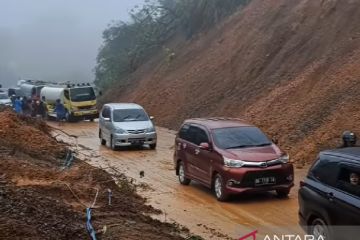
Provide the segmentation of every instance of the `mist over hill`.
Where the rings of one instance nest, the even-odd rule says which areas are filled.
[[[102,32],[112,20],[127,20],[129,11],[137,4],[141,5],[144,0],[124,0],[120,1],[112,0],[105,1],[95,0],[67,1],[55,0],[51,1],[39,0],[2,0],[0,6],[0,83],[8,86],[14,85],[19,78],[30,78],[54,81],[61,81],[68,80],[78,82],[87,82],[95,80],[93,70],[98,49],[102,41]]]

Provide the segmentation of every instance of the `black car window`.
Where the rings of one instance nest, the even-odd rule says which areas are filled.
[[[195,144],[198,145],[200,145],[202,143],[209,143],[209,141],[208,137],[206,133],[203,129],[199,128],[197,128],[197,132]]]
[[[352,166],[343,166],[340,168],[340,172],[338,176],[337,182],[338,186],[337,187],[341,190],[347,193],[355,196],[360,197],[360,168],[355,168]]]
[[[110,109],[106,107],[105,107],[102,112],[102,116],[105,118],[110,118]]]
[[[187,139],[188,135],[187,137],[188,131],[190,126],[188,124],[184,124],[180,130],[179,133],[179,137],[182,139],[187,140]]]
[[[204,130],[196,126],[184,125],[179,132],[179,137],[196,145],[200,145],[202,143],[208,143],[209,141],[209,140],[208,136]]]
[[[192,143],[197,144],[197,135],[198,131],[197,130],[198,128],[194,126],[190,126],[188,132],[187,130],[187,135],[185,140],[186,140]]]
[[[318,166],[320,163],[320,159],[319,155],[318,157],[315,162],[314,162],[310,168],[308,173],[308,177],[312,178],[316,178],[314,174],[314,173],[319,170],[316,170],[320,167]]]
[[[338,162],[334,161],[330,161],[330,160],[323,157],[321,157],[313,166],[310,171],[309,176],[310,177],[314,178],[319,181],[327,185],[332,187],[336,187],[337,185],[337,180],[339,169],[339,167]]]

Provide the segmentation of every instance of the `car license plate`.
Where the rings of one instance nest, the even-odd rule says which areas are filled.
[[[271,185],[276,183],[276,178],[274,177],[262,177],[264,178],[259,178],[255,179],[255,186],[267,185]]]
[[[144,142],[144,140],[142,139],[132,139],[131,142],[133,144],[143,144]]]

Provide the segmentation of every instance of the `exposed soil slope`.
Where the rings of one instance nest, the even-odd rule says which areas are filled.
[[[188,232],[179,229],[176,225],[161,222],[151,219],[147,214],[159,213],[158,211],[145,204],[145,200],[136,194],[136,188],[121,174],[110,175],[103,170],[95,168],[83,162],[74,160],[70,168],[63,168],[65,162],[61,158],[66,150],[65,145],[59,143],[48,135],[44,123],[29,119],[20,119],[9,110],[0,112],[0,135],[3,141],[0,146],[0,239],[90,239],[86,230],[86,208],[93,206],[92,214],[94,227],[97,232],[98,239],[164,239],[183,239],[180,235]],[[108,204],[108,188],[112,191],[111,205]],[[37,152],[42,153],[40,157],[36,158],[30,156],[37,156]],[[37,127],[43,126],[42,131]],[[30,134],[23,138],[23,134]]]
[[[253,0],[245,9],[241,10],[215,29],[175,50],[176,57],[169,67],[165,62],[154,65],[151,69],[147,66],[134,75],[135,79],[131,85],[125,88],[114,88],[107,93],[106,100],[136,102],[143,105],[156,118],[157,124],[176,129],[185,118],[207,116],[223,116],[242,117],[264,129],[269,135],[278,137],[282,146],[290,153],[294,160],[301,162],[312,160],[319,149],[337,145],[342,131],[349,128],[360,133],[360,127],[357,123],[360,119],[360,24],[360,2],[353,0],[324,0],[320,1],[302,0]]]

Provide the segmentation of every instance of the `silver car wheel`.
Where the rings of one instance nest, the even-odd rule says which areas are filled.
[[[221,198],[222,194],[222,183],[220,177],[217,177],[215,180],[214,189],[215,187],[215,193],[217,197],[217,198]]]
[[[318,219],[314,221],[316,223],[313,226],[312,234],[315,238],[316,239],[328,239],[327,229],[326,228],[325,224],[322,220]]]
[[[184,182],[185,180],[185,173],[183,164],[180,164],[179,169],[179,176],[180,182]]]
[[[111,137],[111,142],[110,140],[111,144],[111,149],[113,150],[117,149],[116,148],[115,142],[112,136]]]

